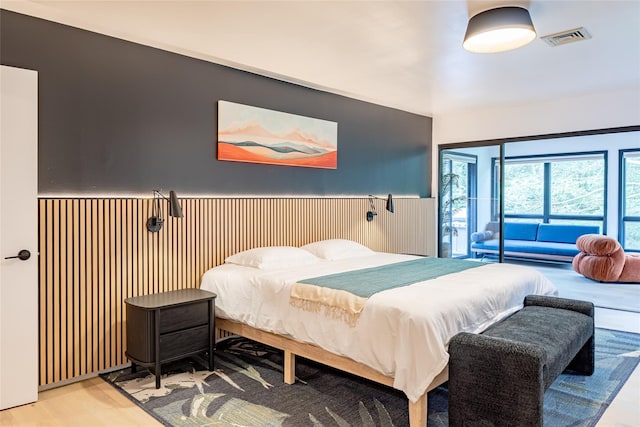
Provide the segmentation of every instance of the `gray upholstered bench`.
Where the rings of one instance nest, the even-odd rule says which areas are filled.
[[[525,299],[523,309],[489,328],[481,334],[461,333],[455,336],[449,344],[449,426],[543,426],[543,394],[566,368],[584,375],[592,375],[594,368],[594,308],[592,303],[561,298],[529,295]]]

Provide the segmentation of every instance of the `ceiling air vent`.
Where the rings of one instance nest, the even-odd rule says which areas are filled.
[[[591,38],[591,34],[583,27],[577,28],[560,32],[544,36],[540,38],[549,45],[553,47],[570,43],[586,40]]]

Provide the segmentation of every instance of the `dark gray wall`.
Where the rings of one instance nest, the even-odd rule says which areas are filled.
[[[254,74],[35,18],[3,10],[0,14],[0,58],[2,64],[39,71],[39,193],[44,194],[146,193],[155,188],[174,189],[180,194],[261,195],[353,195],[394,193],[430,196],[431,118],[315,90]],[[338,169],[331,170],[217,161],[216,156],[217,100],[224,100],[338,122]]]

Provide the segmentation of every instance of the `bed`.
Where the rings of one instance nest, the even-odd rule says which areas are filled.
[[[557,295],[557,289],[538,271],[527,267],[505,264],[488,264],[460,261],[473,267],[377,292],[366,297],[355,322],[350,322],[325,306],[295,304],[292,294],[297,286],[314,279],[341,274],[364,275],[384,269],[419,262],[423,258],[410,255],[375,252],[355,242],[341,239],[329,239],[301,247],[272,247],[251,249],[227,258],[224,264],[207,271],[202,277],[201,288],[216,293],[216,326],[220,329],[268,344],[285,351],[284,381],[291,384],[295,379],[295,355],[305,357],[402,390],[408,396],[410,425],[414,427],[427,425],[427,392],[447,380],[447,346],[450,339],[459,332],[478,333],[521,308],[526,294]],[[452,261],[433,259],[429,262],[447,263]]]

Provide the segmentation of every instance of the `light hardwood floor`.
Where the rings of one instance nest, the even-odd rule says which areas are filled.
[[[41,392],[36,403],[25,405],[0,412],[0,426],[62,426],[66,427],[133,426],[162,426],[160,423],[99,377],[95,377],[84,381]]]
[[[640,426],[640,366],[637,366],[632,374],[597,424],[596,427],[636,427]],[[604,309],[596,307],[595,314],[595,321],[596,327],[640,333],[640,313]]]

